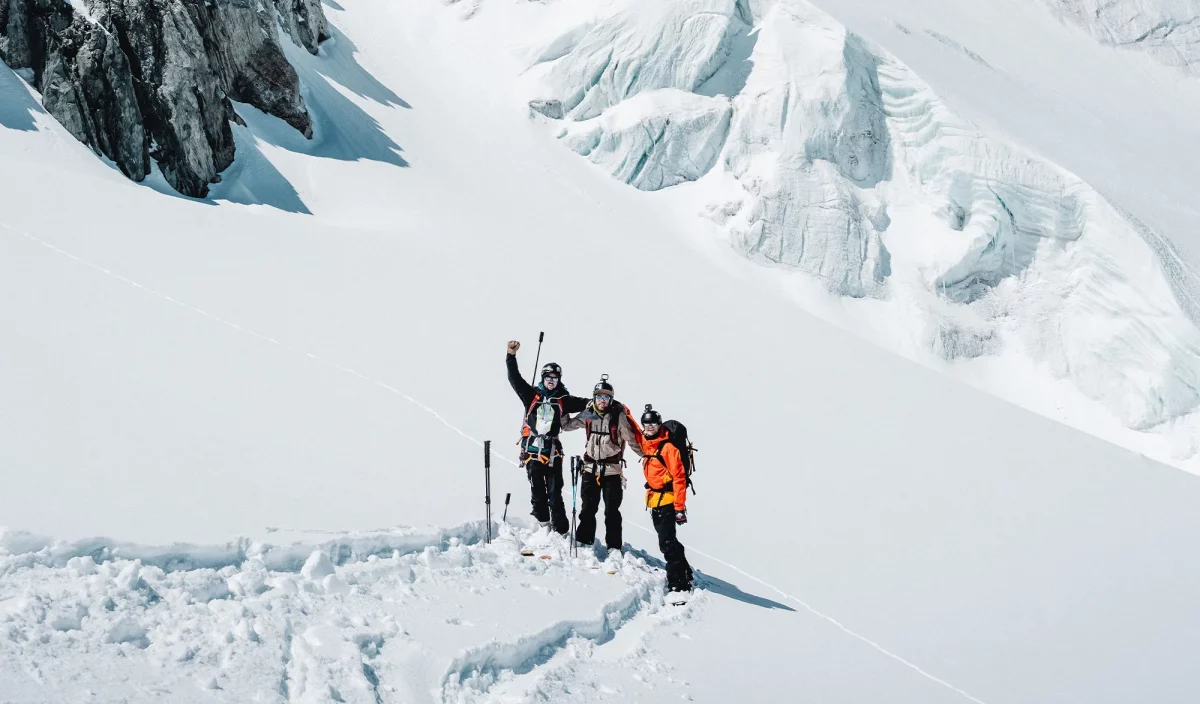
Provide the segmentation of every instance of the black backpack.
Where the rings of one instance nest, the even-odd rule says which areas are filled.
[[[687,486],[695,493],[692,477],[694,470],[694,454],[697,450],[689,441],[687,428],[680,422],[676,420],[668,420],[663,422],[663,426],[669,433],[668,441],[678,449],[683,463],[687,480]],[[656,456],[662,463],[661,451]]]

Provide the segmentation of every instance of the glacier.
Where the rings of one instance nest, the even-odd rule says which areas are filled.
[[[902,296],[923,322],[914,328],[925,353],[944,360],[1011,354],[1031,358],[1052,378],[1066,380],[1133,430],[1176,434],[1176,457],[1198,452],[1196,411],[1200,403],[1200,323],[1191,291],[1175,284],[1174,254],[1161,238],[1072,173],[962,119],[910,68],[805,0],[612,3],[532,51],[530,105],[557,104],[562,110],[534,115],[557,124],[563,143],[623,181],[643,190],[658,190],[706,179],[724,187],[698,192],[696,210],[725,230],[732,246],[754,259],[816,276],[835,295],[896,301],[898,288],[916,286],[920,291]],[[989,69],[985,60],[946,36],[934,36]],[[640,166],[654,166],[644,178]]]

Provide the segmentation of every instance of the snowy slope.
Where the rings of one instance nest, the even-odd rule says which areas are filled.
[[[1047,0],[1047,5],[1065,20],[1078,24],[1100,41],[1118,47],[1144,51],[1165,64],[1179,68],[1194,75],[1200,72],[1200,5],[1194,0],[1125,0],[1117,2],[1100,2],[1096,0]]]
[[[20,534],[5,534],[0,633],[19,665],[0,671],[6,690],[35,702],[96,692],[98,698],[232,702],[261,691],[266,699],[360,700],[441,700],[454,662],[500,675],[515,691],[487,691],[482,700],[666,700],[971,701],[1194,701],[1191,673],[1200,617],[1188,588],[1200,575],[1191,540],[1200,527],[1200,491],[1195,478],[997,399],[850,335],[794,306],[792,280],[742,258],[690,211],[687,217],[580,158],[530,115],[517,76],[527,65],[527,41],[496,27],[520,25],[549,35],[570,25],[535,3],[381,4],[348,0],[330,14],[337,33],[318,58],[296,57],[315,121],[312,145],[244,106],[237,168],[206,203],[173,197],[124,181],[51,121],[11,73],[1,74],[0,330],[0,469],[5,475],[0,524],[74,540],[56,547]],[[545,329],[546,357],[564,364],[568,386],[582,390],[606,372],[629,404],[651,403],[688,423],[700,446],[698,486],[682,536],[707,581],[686,619],[657,625],[643,590],[657,578],[637,562],[619,580],[570,563],[531,568],[500,549],[475,546],[479,529],[391,531],[381,525],[457,525],[481,516],[480,439],[508,455],[518,409],[499,366],[503,340],[522,338],[521,365],[530,371],[533,335]],[[124,542],[222,544],[240,534],[299,558],[271,564],[267,547],[141,549]],[[357,593],[305,577],[297,562],[318,549],[336,554],[336,577]],[[525,513],[524,476],[498,459],[494,491],[515,493],[509,519]],[[633,495],[626,504],[628,542],[655,557],[654,539]],[[632,592],[639,613],[605,639],[587,637]],[[553,645],[536,656],[514,646],[483,662],[489,642]],[[263,536],[264,526],[328,531],[324,538]],[[71,679],[83,662],[112,669],[108,682]],[[419,682],[419,692],[370,688],[365,663],[385,686]],[[433,568],[421,567],[413,535],[427,536]],[[228,586],[261,578],[270,589],[255,595]],[[613,315],[595,313],[595,290],[611,296]],[[193,665],[173,661],[180,648],[196,647]],[[530,310],[531,294],[541,290],[550,310]],[[547,601],[512,601],[529,588]],[[161,555],[185,556],[168,573]],[[92,576],[82,554],[102,563]]]

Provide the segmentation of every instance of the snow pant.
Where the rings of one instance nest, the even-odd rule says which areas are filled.
[[[670,591],[689,591],[692,586],[692,571],[686,559],[684,547],[676,538],[675,510],[673,505],[651,509],[652,522],[659,538],[659,547],[663,554],[666,563],[667,585]]]
[[[562,461],[561,455],[550,466],[534,461],[527,463],[527,472],[531,488],[532,515],[541,523],[551,522],[554,530],[559,533],[565,535],[569,532],[569,524],[562,496],[564,483]]]
[[[586,472],[581,475],[580,496],[581,506],[575,540],[584,544],[594,543],[597,526],[597,514],[602,497],[604,502],[605,544],[608,549],[619,549],[623,546],[622,531],[622,517],[619,510],[623,497],[623,479],[621,475],[603,475],[598,484],[595,474]]]

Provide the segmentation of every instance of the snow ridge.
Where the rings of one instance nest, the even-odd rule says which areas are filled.
[[[493,641],[473,647],[457,656],[445,673],[442,683],[442,701],[468,702],[487,695],[497,684],[511,680],[512,676],[526,674],[548,663],[560,652],[569,647],[579,647],[579,639],[599,646],[611,640],[618,630],[638,615],[656,606],[661,607],[665,579],[660,572],[645,573],[627,568],[622,573],[631,586],[618,598],[602,606],[599,613],[591,618],[556,622],[539,632],[506,642]]]

